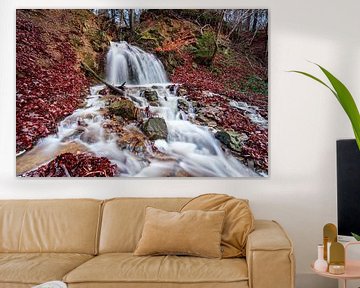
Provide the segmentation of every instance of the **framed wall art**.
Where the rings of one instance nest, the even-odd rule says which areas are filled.
[[[18,177],[268,177],[268,9],[155,10],[139,9],[40,10],[21,9],[16,12],[16,172]]]

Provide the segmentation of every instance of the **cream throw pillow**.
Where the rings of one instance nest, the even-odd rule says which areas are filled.
[[[220,246],[221,240],[221,236],[225,213],[224,211],[206,211],[192,210],[184,212],[170,212],[150,207],[146,208],[145,220],[141,237],[133,254],[138,256],[151,255],[189,255],[210,258],[221,258],[221,250]]]
[[[222,258],[244,257],[246,253],[246,246],[248,234],[254,230],[254,218],[249,206],[247,200],[237,199],[231,196],[223,194],[203,194],[189,201],[181,210],[181,212],[191,210],[220,211],[225,211],[226,214],[223,228],[221,246],[223,251]]]

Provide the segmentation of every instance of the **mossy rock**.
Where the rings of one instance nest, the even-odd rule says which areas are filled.
[[[142,128],[142,129],[146,136],[151,140],[166,139],[168,134],[168,131],[166,123],[164,119],[160,118],[149,118],[144,124]]]
[[[158,100],[158,95],[156,91],[154,90],[145,90],[144,93],[144,97],[150,102],[154,102]]]
[[[137,118],[137,110],[134,104],[131,100],[126,99],[122,99],[111,104],[109,108],[110,113],[121,117],[130,120],[136,120]]]
[[[179,109],[186,112],[189,110],[190,104],[187,100],[183,98],[179,98],[177,104],[178,109]]]
[[[240,135],[239,133],[232,131],[219,131],[215,133],[215,138],[217,139],[223,144],[234,151],[241,152],[243,143],[244,142],[248,139],[247,135],[243,133],[243,134]]]

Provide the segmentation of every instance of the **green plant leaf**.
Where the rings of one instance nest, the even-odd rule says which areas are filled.
[[[339,102],[342,106],[347,114],[352,124],[357,140],[360,135],[360,115],[358,109],[354,100],[351,94],[344,84],[324,68],[319,65],[317,65],[323,72],[329,80],[332,85],[337,93]]]
[[[360,150],[360,115],[354,99],[349,91],[344,84],[333,75],[327,70],[318,64],[313,63],[318,66],[325,75],[330,82],[333,87],[332,88],[324,82],[318,78],[308,73],[294,70],[288,72],[293,72],[304,75],[320,83],[329,89],[335,96],[343,108],[349,119],[351,123],[354,133],[359,150]]]
[[[301,71],[295,70],[291,70],[287,72],[291,72],[301,74],[306,76],[320,83],[329,89],[336,97],[337,99],[338,97],[335,91],[329,86],[324,82],[318,78],[308,73]]]
[[[360,235],[353,233],[351,233],[354,238],[358,241],[360,241]]]

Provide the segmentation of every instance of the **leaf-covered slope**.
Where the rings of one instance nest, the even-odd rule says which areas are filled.
[[[87,92],[88,82],[80,68],[80,61],[83,61],[96,70],[102,70],[98,63],[108,45],[108,39],[106,35],[100,32],[95,16],[89,11],[85,10],[17,10],[16,31],[16,133],[16,152],[30,149],[40,138],[56,132],[57,123],[76,109],[82,101]]]

